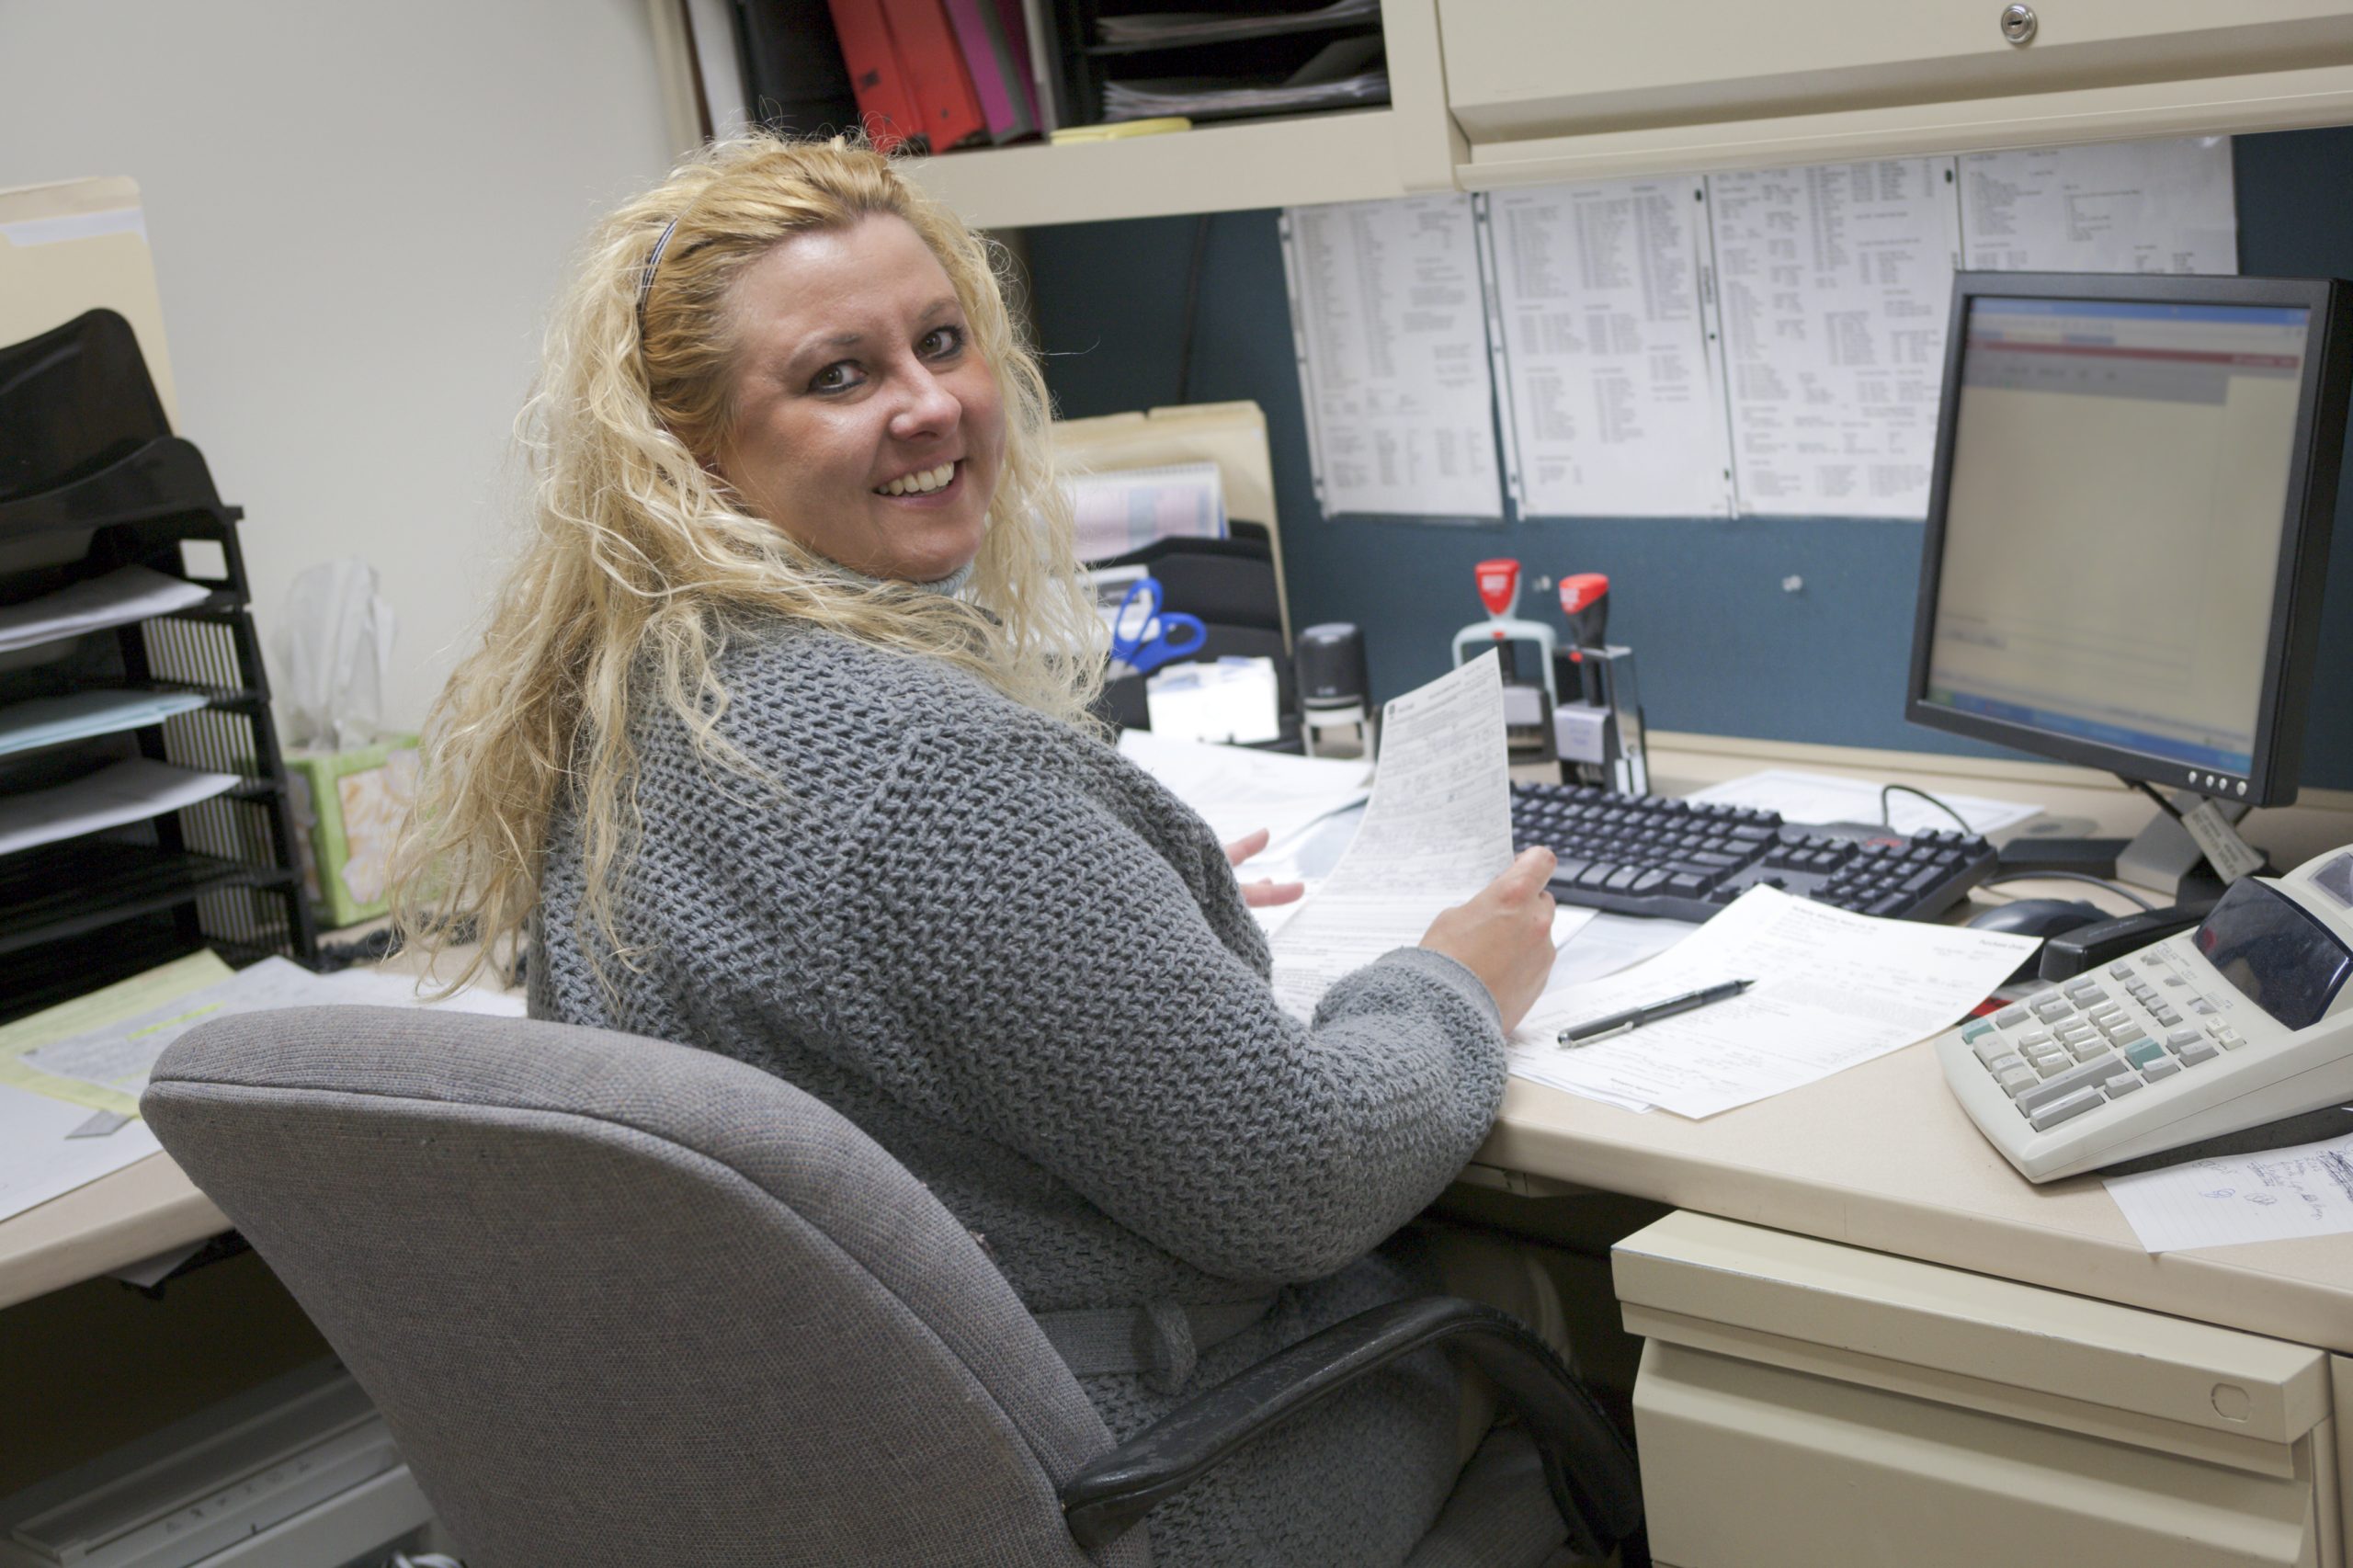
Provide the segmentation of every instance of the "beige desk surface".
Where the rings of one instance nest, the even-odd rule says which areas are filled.
[[[2353,1235],[2152,1256],[2143,1252],[2096,1176],[2034,1187],[2016,1176],[1958,1110],[1927,1050],[1915,1046],[1797,1091],[1695,1123],[1661,1111],[1639,1115],[1514,1080],[1496,1128],[1478,1160],[1507,1171],[1606,1190],[2353,1353]],[[227,1221],[161,1154],[0,1223],[0,1307],[216,1233]],[[2054,815],[2131,832],[2154,810],[2143,798],[2086,770],[1663,734],[1653,738],[1654,787],[1676,793],[1767,767],[1802,767],[2038,802]],[[2293,809],[2258,813],[2248,833],[2286,866],[2353,838],[2353,794],[2319,791]],[[2091,892],[2060,882],[2050,892]]]

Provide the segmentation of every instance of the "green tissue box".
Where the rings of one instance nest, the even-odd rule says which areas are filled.
[[[286,755],[306,890],[323,926],[334,929],[386,914],[390,856],[396,837],[406,820],[415,793],[418,762],[417,737],[398,735],[370,746],[332,752],[290,750]]]

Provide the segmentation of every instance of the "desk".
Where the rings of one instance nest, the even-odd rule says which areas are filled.
[[[2148,1256],[2093,1176],[2034,1187],[2018,1178],[1972,1127],[1945,1089],[1929,1052],[1915,1046],[1785,1095],[1694,1123],[1660,1111],[1642,1116],[1515,1080],[1472,1177],[1538,1196],[1567,1183],[2196,1320],[2353,1357],[2353,1238],[2256,1244],[2213,1252]],[[0,1305],[20,1301],[217,1232],[226,1221],[161,1155],[0,1224]],[[1769,766],[1799,767],[2031,801],[2112,834],[2135,829],[2152,809],[2144,799],[2085,770],[1659,735],[1654,738],[1653,768],[1660,789],[1683,791]],[[2353,798],[2332,793],[2290,810],[2258,813],[2248,833],[2287,864],[2353,839]],[[2353,1361],[2338,1360],[2338,1401],[2353,1403]]]

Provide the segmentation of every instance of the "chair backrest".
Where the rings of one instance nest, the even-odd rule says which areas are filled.
[[[234,1016],[192,1030],[161,1057],[142,1104],[162,1143],[275,1269],[382,1412],[422,1487],[476,1568],[827,1564],[1148,1564],[1142,1529],[1090,1558],[1064,1532],[1054,1488],[1111,1439],[1074,1381],[977,1244],[910,1174],[850,1123],[790,1085],[742,1063],[674,1044],[555,1024],[404,1008],[318,1007]]]

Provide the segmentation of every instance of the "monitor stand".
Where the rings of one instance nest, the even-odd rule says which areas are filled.
[[[2211,903],[2225,888],[2192,836],[2174,815],[2159,812],[2131,839],[2099,837],[2064,838],[2018,837],[2001,846],[2001,873],[2063,870],[2117,880],[2168,895],[2177,903]],[[2216,801],[2223,819],[2235,824],[2249,810],[2241,802]],[[2188,811],[2203,798],[2190,791],[2177,790],[2170,797],[2177,811]]]

